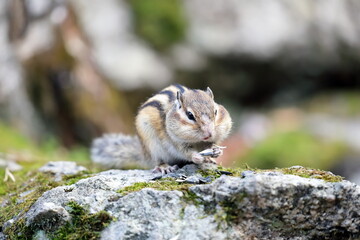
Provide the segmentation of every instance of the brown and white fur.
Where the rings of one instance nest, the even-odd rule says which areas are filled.
[[[118,147],[110,146],[113,138],[118,140],[126,135],[108,135],[94,141],[92,152],[92,157],[95,162],[102,162],[110,160],[104,158],[106,152],[106,158],[111,158],[111,152],[116,148],[117,154],[116,161],[122,161],[121,156],[125,154],[129,157],[133,157],[141,160],[143,166],[150,166],[155,167],[154,171],[160,171],[166,173],[175,170],[179,166],[189,163],[193,163],[200,164],[214,161],[209,157],[205,157],[199,153],[202,151],[211,148],[226,138],[231,130],[232,122],[229,113],[222,105],[215,103],[213,94],[209,87],[206,91],[194,89],[189,89],[180,85],[171,85],[150,98],[145,103],[140,106],[135,122],[139,141],[130,146],[131,151],[139,146],[139,142],[142,147],[142,156],[128,154],[124,148],[120,151],[121,145],[117,143]],[[119,162],[113,166],[123,166]],[[104,137],[107,137],[107,143],[104,143]],[[113,150],[103,151],[107,147]]]

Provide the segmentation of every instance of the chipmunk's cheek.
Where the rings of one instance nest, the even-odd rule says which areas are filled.
[[[200,131],[195,130],[192,128],[183,128],[181,129],[182,133],[181,135],[184,141],[195,142],[197,142],[202,141],[202,137],[201,133],[198,132]]]

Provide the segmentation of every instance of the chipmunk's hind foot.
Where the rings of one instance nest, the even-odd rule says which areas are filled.
[[[154,168],[152,172],[155,173],[161,173],[163,175],[173,172],[174,172],[180,168],[176,165],[171,166],[167,164],[162,164]]]

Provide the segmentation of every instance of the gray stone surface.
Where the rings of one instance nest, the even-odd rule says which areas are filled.
[[[70,214],[66,211],[64,207],[58,205],[52,202],[45,202],[38,207],[39,208],[34,209],[32,214],[28,216],[27,220],[27,224],[37,229],[41,229],[49,231],[56,229],[57,227],[61,225],[65,222],[70,220]]]
[[[244,179],[226,176],[220,178],[210,185],[195,186],[190,189],[200,197],[207,203],[216,207],[225,205],[231,213],[235,215],[233,221],[237,223],[237,228],[249,235],[261,237],[264,232],[268,236],[277,237],[302,236],[302,239],[311,239],[315,238],[328,239],[334,239],[341,236],[345,239],[352,234],[359,236],[360,228],[360,219],[359,215],[360,211],[360,187],[347,181],[336,183],[326,183],[322,180],[301,178],[297,176],[267,173],[250,175]]]
[[[46,232],[69,220],[69,215],[66,204],[73,200],[93,213],[104,210],[116,219],[101,233],[101,238],[106,240],[117,239],[347,239],[360,237],[360,186],[346,181],[331,183],[316,179],[308,179],[276,172],[243,174],[243,178],[223,175],[209,184],[195,185],[188,189],[194,198],[189,198],[186,193],[179,191],[161,191],[147,188],[124,195],[117,193],[118,190],[137,182],[149,182],[154,176],[151,171],[143,170],[110,170],[79,181],[73,185],[57,187],[43,194],[25,215],[26,224],[36,230],[46,230],[40,234],[46,236]],[[196,176],[195,167],[191,165],[179,170],[178,175]]]
[[[50,162],[48,163],[44,166],[39,169],[40,173],[41,172],[51,173],[55,175],[55,181],[60,181],[64,175],[67,176],[71,175],[75,175],[87,170],[86,168],[82,166],[78,166],[75,162],[65,161],[57,161],[55,162]]]

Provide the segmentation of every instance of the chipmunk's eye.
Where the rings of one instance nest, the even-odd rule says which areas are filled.
[[[187,111],[186,114],[189,120],[191,120],[195,121],[195,118],[193,114],[189,111]]]
[[[217,110],[216,109],[214,113],[216,117],[217,114]]]

